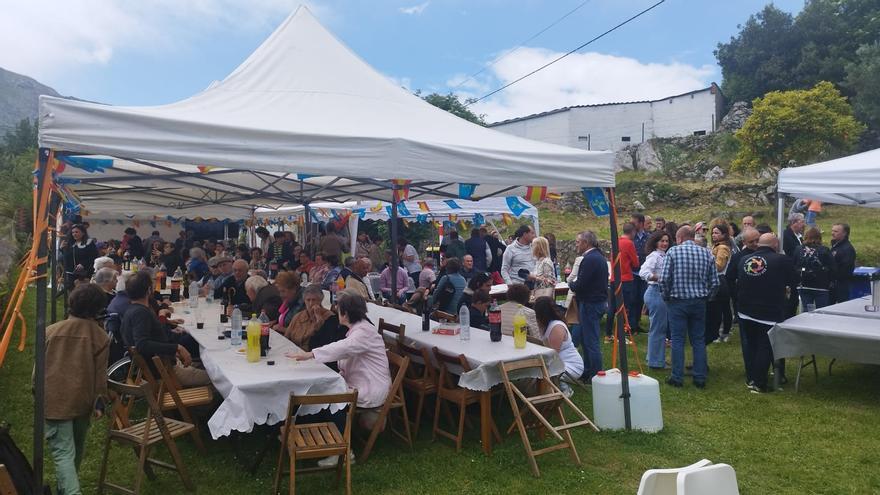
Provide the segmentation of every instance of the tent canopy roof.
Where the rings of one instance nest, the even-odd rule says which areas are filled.
[[[814,199],[829,203],[875,207],[880,207],[880,149],[873,150],[837,159],[802,167],[781,169],[778,179],[778,191],[789,195]]]
[[[613,187],[614,177],[611,153],[586,151],[523,139],[478,126],[428,104],[373,69],[323,27],[306,8],[300,7],[249,57],[225,79],[186,100],[153,107],[113,106],[41,96],[39,146],[66,153],[114,156],[114,180],[140,187],[145,193],[180,188],[198,195],[211,187],[229,203],[256,205],[268,201],[292,203],[291,199],[342,202],[353,199],[390,200],[390,179],[412,179],[411,191],[423,199],[458,197],[458,183],[479,184],[475,196],[522,194],[526,186],[549,186],[556,190],[576,190],[583,186]],[[221,185],[216,180],[253,187],[258,192]],[[302,196],[296,174],[309,174]],[[101,179],[113,174],[93,177],[91,188],[101,188]],[[216,167],[199,178],[197,165]],[[202,196],[195,202],[212,202]]]

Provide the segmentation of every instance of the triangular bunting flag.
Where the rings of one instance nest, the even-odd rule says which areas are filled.
[[[429,207],[426,201],[420,201],[416,204],[418,204],[419,210],[426,213],[430,211]]]
[[[205,165],[198,165],[197,168],[201,174],[206,174],[215,168],[216,167]]]
[[[481,213],[476,213],[473,218],[473,222],[475,227],[477,227],[482,226],[485,222],[484,217]]]
[[[444,200],[444,204],[445,203],[452,209],[461,209],[461,206],[458,205],[455,200]]]
[[[394,201],[398,202],[403,201],[409,199],[409,187],[408,187],[412,180],[406,179],[392,179],[391,181],[394,186],[393,193]]]
[[[589,188],[585,187],[582,191],[586,202],[590,207],[594,214],[598,217],[609,215],[610,211],[610,207],[607,200],[604,192],[602,188],[596,187]]]
[[[546,199],[547,191],[547,187],[541,186],[528,186],[526,194],[524,197],[526,200],[534,204],[542,201]]]
[[[502,213],[502,220],[503,222],[506,226],[510,226],[513,222],[513,218],[511,214],[506,213]]]
[[[514,196],[509,196],[505,198],[507,203],[507,204],[514,216],[519,217],[528,208],[518,197]]]
[[[398,216],[402,217],[406,217],[410,216],[410,212],[407,207],[405,203],[406,202],[400,202],[397,207],[398,211]]]
[[[381,211],[383,207],[383,203],[380,201],[378,201],[376,205],[370,208],[370,211],[374,213],[377,213]]]
[[[427,221],[427,215],[422,214],[418,214],[416,217],[416,219],[417,223],[422,224],[426,223]]]
[[[470,200],[476,190],[477,184],[467,184],[461,183],[463,184],[459,184],[459,198],[464,199]]]

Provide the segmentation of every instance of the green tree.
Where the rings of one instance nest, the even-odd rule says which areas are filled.
[[[831,83],[823,81],[808,90],[774,91],[754,100],[753,113],[736,135],[742,145],[732,164],[735,170],[756,171],[764,167],[781,168],[793,162],[797,165],[812,163],[820,159],[828,159],[841,156],[853,150],[865,127],[854,118],[851,105]]]
[[[846,87],[855,95],[852,99],[853,108],[857,117],[874,129],[880,129],[880,43],[875,43],[871,45],[864,45],[856,51],[857,60],[848,64],[846,68]]]
[[[484,114],[476,114],[466,106],[472,101],[467,99],[464,103],[455,95],[451,93],[444,95],[436,93],[432,93],[423,97],[425,101],[437,107],[447,111],[461,118],[482,126],[486,125]]]
[[[29,119],[23,119],[13,128],[6,131],[2,145],[0,145],[0,153],[4,154],[17,155],[27,150],[33,149],[37,147],[38,129],[37,125],[31,123]]]

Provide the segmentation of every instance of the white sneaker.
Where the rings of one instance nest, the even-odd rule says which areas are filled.
[[[339,461],[340,456],[330,456],[325,458],[318,461],[317,463],[319,467],[326,468],[336,467]],[[355,459],[354,452],[350,452],[349,455],[350,462],[354,465]]]

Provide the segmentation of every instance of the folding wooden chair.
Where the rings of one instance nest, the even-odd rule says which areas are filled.
[[[437,394],[437,373],[432,363],[429,351],[424,348],[415,348],[410,346],[403,342],[398,342],[400,353],[411,359],[407,369],[407,373],[403,381],[403,387],[417,395],[417,399],[415,415],[413,426],[413,439],[417,436],[420,426],[420,422],[426,396]],[[413,358],[420,358],[423,364],[417,363]]]
[[[431,319],[437,321],[445,321],[453,323],[458,323],[458,316],[439,310],[434,310],[430,316]]]
[[[433,351],[437,362],[440,367],[437,389],[437,395],[432,432],[432,441],[436,440],[438,434],[454,441],[456,445],[456,452],[460,451],[464,433],[467,406],[480,402],[481,392],[466,389],[458,386],[458,376],[450,371],[450,366],[460,368],[462,373],[471,371],[469,363],[464,355],[452,356],[441,353],[438,348],[434,346]],[[457,428],[457,434],[440,429],[439,422],[441,403],[444,408],[447,416],[451,424],[455,424],[448,402],[459,406],[459,416]],[[500,443],[501,437],[494,422],[490,417],[492,432]]]
[[[162,379],[161,383],[165,391],[159,398],[159,403],[162,411],[177,410],[184,421],[194,425],[193,438],[199,450],[205,453],[205,448],[201,438],[198,424],[194,420],[188,408],[210,405],[213,401],[213,389],[209,386],[204,386],[185,388],[181,387],[173,370],[169,370],[158,356],[153,356],[152,360]]]
[[[511,362],[501,363],[502,378],[514,415],[515,421],[508,430],[509,434],[515,426],[518,429],[534,475],[539,478],[540,474],[536,461],[536,456],[562,449],[568,448],[575,463],[580,465],[580,460],[569,430],[576,427],[589,426],[598,431],[597,427],[591,422],[589,418],[568,399],[552,381],[542,358],[532,358]],[[538,380],[539,395],[528,397],[510,381],[510,373],[526,369],[538,370],[542,376]],[[547,431],[561,443],[533,451],[528,435],[528,430],[535,430],[542,433]],[[569,424],[564,416],[563,405],[568,405],[581,420]],[[561,425],[553,426],[547,418],[554,413],[558,415]]]
[[[195,387],[184,393],[176,379],[173,372],[168,370],[158,356],[154,356],[152,362],[163,380],[157,380],[146,361],[134,347],[129,347],[129,354],[137,370],[136,376],[150,384],[152,389],[156,392],[156,398],[160,408],[163,412],[168,411],[177,411],[183,421],[193,424],[195,428],[192,433],[193,439],[198,449],[202,452],[206,451],[197,427],[188,408],[212,403],[213,393],[210,387]]]
[[[18,492],[8,471],[4,464],[0,464],[0,495],[18,495]]]
[[[380,335],[386,341],[386,345],[391,349],[396,351],[397,347],[403,341],[405,334],[405,324],[395,325],[387,322],[382,318],[380,318],[377,328]],[[395,342],[391,338],[387,337],[385,333],[387,331],[397,335]]]
[[[386,421],[389,417],[391,410],[400,410],[403,422],[403,432],[394,428],[393,421],[388,420],[388,426],[392,433],[401,439],[412,449],[412,438],[402,385],[406,373],[410,362],[409,357],[402,357],[391,351],[386,351],[393,379],[385,403],[381,408],[377,419],[370,433],[363,450],[359,457],[364,463],[368,459],[378,435],[384,430]],[[356,408],[357,415],[369,410]]]
[[[108,379],[108,386],[112,401],[111,413],[115,419],[109,428],[102,459],[99,478],[98,493],[102,494],[106,488],[129,494],[138,494],[145,474],[153,480],[151,465],[177,471],[185,487],[191,491],[196,490],[186,471],[175,442],[176,438],[188,434],[195,429],[192,424],[163,417],[151,385],[147,382],[136,385],[129,385]],[[133,489],[106,481],[108,463],[112,441],[133,447],[138,459],[138,469]],[[135,423],[131,423],[129,415],[130,409],[125,406],[129,397],[146,400],[148,408],[146,420]],[[150,458],[149,453],[154,446],[164,442],[173,460],[173,465]],[[117,429],[116,424],[123,425]]]
[[[346,473],[346,495],[351,493],[351,440],[352,421],[357,401],[357,390],[342,394],[297,396],[291,393],[287,413],[282,431],[282,444],[277,463],[272,493],[277,495],[282,471],[282,462],[286,451],[289,457],[289,494],[295,494],[296,460],[323,458],[333,455],[342,456],[343,460],[337,463],[337,484],[344,464]],[[304,424],[296,424],[298,410],[301,405],[328,404],[339,404],[344,402],[348,407],[344,432],[340,432],[335,424],[331,422]],[[302,473],[328,470],[333,468],[312,467],[298,470]]]

